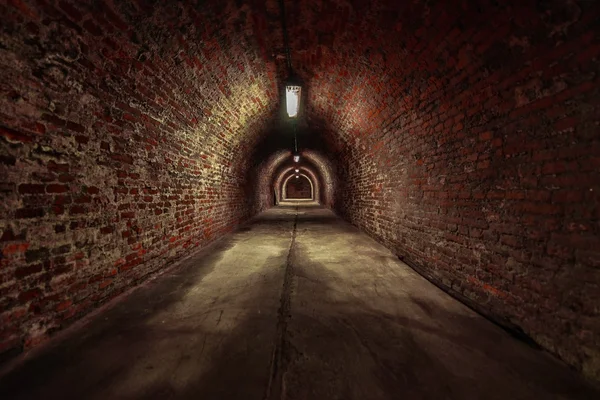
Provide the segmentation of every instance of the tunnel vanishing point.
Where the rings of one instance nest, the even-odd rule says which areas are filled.
[[[598,399],[600,379],[600,1],[580,0],[171,0],[3,0],[0,5],[0,399],[62,398],[85,399],[190,398],[223,399]]]

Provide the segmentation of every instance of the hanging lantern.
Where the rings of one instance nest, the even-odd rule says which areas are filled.
[[[296,118],[298,114],[299,110],[300,101],[301,95],[301,86],[293,84],[286,84],[286,99],[287,113],[290,118]]]
[[[299,175],[296,175],[295,178],[298,179],[299,177]]]
[[[299,173],[299,169],[295,169],[295,173]]]
[[[301,157],[297,154],[296,153],[293,157],[293,161],[297,163],[298,161],[299,163],[300,158]]]

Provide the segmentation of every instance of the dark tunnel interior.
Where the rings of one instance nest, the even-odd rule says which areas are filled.
[[[392,344],[406,333],[384,324],[399,321],[433,335],[433,330],[395,315],[406,300],[433,319],[444,308],[442,320],[487,330],[432,295],[427,302],[405,295],[399,276],[437,288],[526,342],[575,374],[575,382],[596,387],[600,379],[600,1],[385,0],[175,0],[9,0],[1,3],[0,70],[0,366],[14,384],[21,365],[24,376],[42,376],[48,368],[32,359],[65,361],[66,354],[91,354],[83,338],[69,350],[60,338],[78,332],[104,332],[95,315],[116,315],[114,325],[127,316],[124,303],[163,278],[185,291],[151,303],[157,314],[192,297],[197,310],[213,303],[192,293],[236,278],[236,270],[214,265],[279,265],[285,272],[264,271],[259,282],[251,274],[243,278],[265,293],[249,295],[231,285],[231,305],[243,310],[263,303],[265,316],[239,319],[257,339],[263,337],[262,318],[274,313],[271,325],[282,338],[295,328],[294,345],[274,345],[272,360],[282,356],[289,374],[276,370],[263,386],[258,376],[238,377],[241,392],[217,392],[210,384],[122,393],[124,398],[193,396],[200,393],[227,397],[263,391],[264,386],[289,398],[392,398],[405,366],[424,365],[425,353],[404,353]],[[320,356],[347,357],[354,345],[368,347],[371,356],[388,347],[390,356],[376,365],[389,365],[372,389],[346,389],[350,381],[360,382],[367,369],[351,369],[348,357],[335,375],[346,377],[336,387],[294,395],[291,388],[309,380]],[[302,347],[309,326],[328,338],[340,331],[338,345],[348,349]],[[196,254],[206,255],[201,279],[175,277],[172,268],[186,264]],[[474,392],[448,391],[422,393],[406,387],[407,398],[479,398]],[[332,316],[327,325],[315,322],[307,304],[320,298]],[[292,80],[301,90],[297,116],[289,117],[287,88]],[[396,299],[380,309],[367,293],[385,279],[385,296]],[[240,360],[223,349],[202,379],[217,375],[215,364]],[[251,342],[257,352],[240,365],[249,370],[263,371],[252,362],[267,345]],[[141,305],[132,323],[155,325]],[[436,378],[435,371],[411,379],[424,387]],[[446,333],[453,346],[466,346],[470,340]],[[369,346],[350,337],[368,328]],[[222,339],[227,343],[245,337],[241,328]],[[513,398],[537,398],[522,385]],[[236,248],[249,252],[236,260],[226,251]],[[289,255],[262,257],[275,249]],[[205,336],[217,340],[216,331],[204,330]],[[441,356],[431,365],[445,366]],[[192,332],[181,335],[193,342]]]

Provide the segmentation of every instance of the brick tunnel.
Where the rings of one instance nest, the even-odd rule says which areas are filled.
[[[1,3],[0,84],[0,399],[64,398],[353,399],[501,399],[600,398],[600,2],[579,0],[406,0],[172,0],[8,0]],[[296,114],[291,113],[286,86],[293,80],[301,89]]]

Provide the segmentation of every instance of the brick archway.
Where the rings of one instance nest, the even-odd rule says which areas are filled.
[[[315,200],[314,189],[314,185],[311,179],[306,174],[301,173],[299,174],[293,174],[288,176],[283,183],[282,192],[282,200]]]
[[[296,175],[304,175],[309,181],[312,186],[312,200],[321,203],[322,187],[321,177],[318,171],[307,165],[300,166],[289,166],[277,174],[277,177],[274,181],[274,191],[278,202],[286,200],[286,197],[284,193],[286,184],[290,178]],[[294,171],[298,169],[298,173]]]

